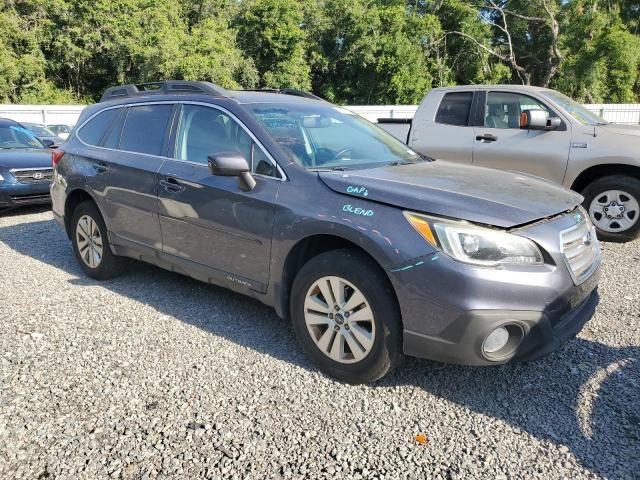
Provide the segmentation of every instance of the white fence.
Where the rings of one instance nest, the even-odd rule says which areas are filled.
[[[28,122],[50,124],[75,124],[84,106],[80,105],[18,105],[2,104],[0,108],[0,117],[9,118],[21,122]],[[584,106],[608,120],[616,123],[640,125],[640,104],[591,104]],[[347,108],[375,123],[378,118],[413,118],[418,105],[386,105],[384,106],[347,106]]]

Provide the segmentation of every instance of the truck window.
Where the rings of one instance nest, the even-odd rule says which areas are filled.
[[[438,123],[459,126],[468,126],[469,119],[473,97],[473,92],[453,92],[445,94],[445,95],[438,109],[435,120]]]
[[[550,110],[542,103],[530,96],[521,94],[502,92],[489,92],[487,97],[484,121],[484,126],[488,128],[496,128],[507,129],[511,128],[516,129],[520,129],[520,115],[523,110],[542,110],[547,112],[550,116],[554,116]]]

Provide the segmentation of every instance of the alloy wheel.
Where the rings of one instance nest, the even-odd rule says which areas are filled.
[[[304,317],[309,334],[318,348],[327,356],[337,362],[345,364],[360,362],[369,354],[374,344],[376,331],[373,312],[369,302],[360,290],[347,280],[336,276],[325,276],[314,282],[309,289],[305,298],[304,309]]]
[[[99,266],[103,256],[103,244],[101,235],[97,223],[88,215],[82,215],[77,223],[76,234],[77,248],[84,263],[91,268],[94,269]]]

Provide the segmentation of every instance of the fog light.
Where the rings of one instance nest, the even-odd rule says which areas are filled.
[[[484,352],[488,354],[493,354],[499,351],[506,346],[509,340],[509,334],[508,330],[504,327],[498,327],[489,334],[486,338],[483,345]]]

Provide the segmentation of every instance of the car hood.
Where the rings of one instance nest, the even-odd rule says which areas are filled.
[[[0,149],[0,168],[4,169],[25,168],[45,168],[51,166],[51,150],[47,149]]]
[[[341,171],[320,172],[319,176],[330,189],[343,194],[392,205],[414,211],[462,219],[483,224],[509,228],[525,224],[575,208],[583,200],[580,195],[544,180],[532,176],[436,160],[409,165],[389,166],[345,172]]]
[[[611,123],[612,124],[603,125],[599,126],[599,129],[604,132],[616,134],[629,136],[640,137],[640,126],[632,125],[627,125]]]

